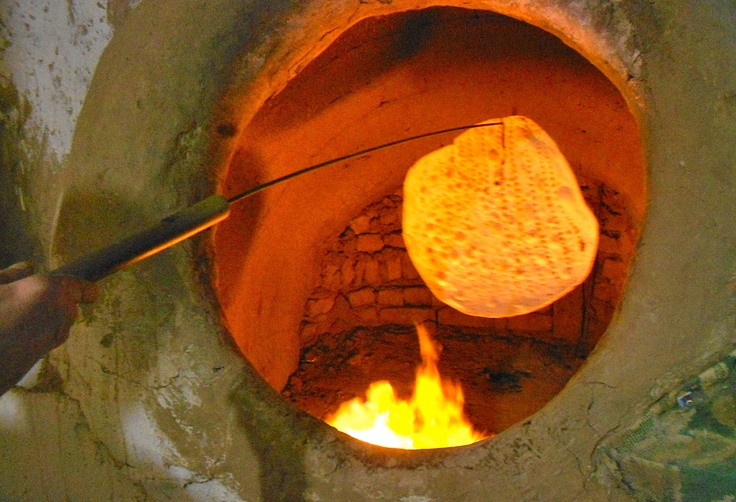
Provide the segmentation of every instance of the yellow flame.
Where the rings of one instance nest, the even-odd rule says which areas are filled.
[[[417,369],[415,386],[411,400],[407,401],[399,399],[390,383],[386,381],[372,382],[366,393],[367,400],[358,398],[342,403],[335,414],[326,418],[326,422],[341,431],[363,441],[387,447],[409,449],[441,448],[469,444],[488,437],[474,430],[463,413],[464,397],[461,385],[442,379],[437,368],[438,355],[433,342],[423,325],[417,325],[422,363]]]

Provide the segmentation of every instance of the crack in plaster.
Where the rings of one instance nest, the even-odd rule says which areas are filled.
[[[582,459],[570,448],[569,444],[563,441],[556,433],[556,429],[548,429],[547,431],[550,437],[554,439],[558,445],[564,449],[574,461],[578,471],[583,481],[582,482],[580,489],[572,500],[578,500],[577,495],[584,492],[587,493],[589,492],[586,485],[586,481],[590,474],[585,472]]]
[[[595,386],[601,386],[608,390],[617,391],[616,387],[601,381],[589,381],[586,385],[590,392],[590,397],[587,405],[585,409],[584,422],[585,427],[589,428],[598,438],[595,442],[589,449],[589,455],[575,453],[568,444],[563,441],[553,430],[548,430],[549,436],[573,458],[579,473],[582,479],[582,484],[578,495],[584,493],[589,494],[596,493],[591,485],[591,481],[595,479],[598,474],[600,467],[600,462],[597,457],[600,444],[617,431],[622,426],[616,425],[606,431],[601,432],[595,427],[591,421],[591,413],[594,407],[596,400]],[[616,422],[619,423],[626,413],[622,413]]]
[[[133,379],[129,377],[124,376],[116,370],[110,369],[102,362],[89,355],[85,355],[84,359],[92,362],[99,366],[102,373],[108,375],[117,379],[122,380],[139,387],[144,387],[144,384],[141,382]],[[91,387],[87,381],[88,387],[91,391]],[[80,371],[80,377],[82,376]]]
[[[355,21],[356,18],[361,10],[363,10],[363,5],[366,5],[371,3],[372,2],[367,2],[363,0],[359,0],[359,1],[354,10],[350,16],[348,16],[347,22],[344,26],[344,27],[348,27],[352,25]]]
[[[304,54],[291,65],[287,72],[289,79],[296,77],[321,51],[324,48],[322,42],[330,37],[330,35],[337,31],[341,34],[345,31],[352,25],[352,21],[360,9],[360,5],[358,5],[349,17],[347,22],[326,31],[319,37],[318,42],[310,47],[305,54]],[[274,96],[272,94],[269,98]],[[314,53],[318,50],[317,54]],[[362,0],[360,2],[362,5]]]
[[[625,416],[627,416],[629,409],[623,410],[614,421],[615,425],[603,432],[598,431],[593,425],[590,420],[590,412],[593,407],[596,398],[593,386],[597,385],[616,392],[618,391],[617,387],[611,385],[601,381],[589,381],[587,387],[591,394],[585,417],[586,425],[598,436],[598,440],[594,444],[590,450],[589,462],[591,467],[589,473],[584,479],[584,486],[587,488],[590,482],[595,478],[600,478],[600,470],[604,463],[600,456],[606,456],[599,452],[601,445],[622,428],[621,424]]]
[[[98,437],[90,426],[89,420],[84,412],[81,401],[77,398],[69,394],[62,389],[58,389],[45,393],[56,396],[59,400],[64,400],[73,405],[73,412],[78,418],[74,430],[79,432],[80,428],[86,432],[91,442],[97,450],[102,452],[105,458],[111,462],[118,469],[130,468],[134,467],[127,462],[117,459],[113,454],[109,447]],[[19,392],[32,393],[37,392],[32,389],[17,388],[21,391]]]

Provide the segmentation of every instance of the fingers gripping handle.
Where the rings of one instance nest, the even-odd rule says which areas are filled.
[[[107,247],[82,257],[51,272],[54,275],[65,275],[77,277],[91,281],[97,281],[115,272],[164,250],[212,226],[226,218],[230,211],[228,199],[220,195],[214,195],[186,209],[161,220],[158,224]]]

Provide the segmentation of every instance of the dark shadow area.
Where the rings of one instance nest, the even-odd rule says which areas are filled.
[[[0,268],[4,268],[11,264],[32,258],[37,250],[37,246],[26,229],[29,223],[27,214],[24,210],[25,203],[23,189],[20,143],[22,127],[29,110],[21,110],[22,106],[17,91],[11,82],[0,78],[0,239]]]

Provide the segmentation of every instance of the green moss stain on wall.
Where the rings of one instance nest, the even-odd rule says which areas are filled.
[[[734,500],[736,495],[736,350],[694,378],[688,380],[679,388],[657,401],[635,425],[612,441],[610,445],[603,448],[604,454],[618,470],[625,485],[629,487],[635,496],[643,500],[686,501],[696,502]]]

